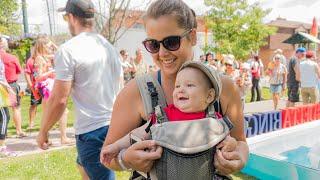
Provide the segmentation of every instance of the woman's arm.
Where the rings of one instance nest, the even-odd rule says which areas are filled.
[[[286,86],[287,80],[287,71],[285,67],[284,66],[283,80],[283,83],[282,86],[284,92]]]
[[[109,129],[104,145],[105,146],[113,143],[130,132],[132,130],[141,125],[141,121],[142,117],[145,117],[144,112],[142,100],[135,80],[131,80],[127,85],[120,93],[117,97],[114,105],[113,110],[111,121]],[[125,165],[137,170],[147,171],[151,168],[154,160],[160,158],[161,154],[159,150],[151,152],[143,150],[148,149],[156,149],[156,146],[154,142],[149,140],[135,143],[135,144],[127,149],[123,154],[123,162]],[[121,170],[121,169],[118,163],[118,159],[114,158],[110,164],[104,164],[109,168],[116,170]],[[130,103],[127,102],[130,101]]]
[[[53,69],[52,71],[46,71],[45,68],[45,61],[44,63],[45,59],[43,57],[39,56],[35,59],[34,68],[36,73],[35,78],[36,81],[39,82],[43,81],[50,77],[51,78],[52,78],[54,77],[54,73]]]
[[[231,120],[234,126],[230,133],[231,137],[227,137],[223,142],[218,145],[219,149],[215,155],[215,166],[221,174],[230,174],[238,171],[242,169],[247,161],[249,151],[244,132],[244,120],[243,111],[241,107],[241,103],[240,96],[239,92],[237,88],[232,82],[231,80],[224,76],[222,78],[223,86],[222,92],[220,100],[225,117],[226,116]],[[229,95],[232,94],[232,96]]]

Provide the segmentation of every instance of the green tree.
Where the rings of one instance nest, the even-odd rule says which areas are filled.
[[[272,34],[275,33],[276,29],[263,24],[262,20],[270,11],[270,9],[264,10],[260,7],[259,3],[255,3],[250,6],[247,0],[205,0],[205,4],[210,8],[206,16],[206,22],[210,31],[212,31],[212,35],[215,45],[210,47],[214,52],[222,54],[232,54],[238,59],[243,59],[247,57],[251,51],[257,51],[259,48],[267,43],[266,38],[267,37]]]
[[[18,16],[17,14],[19,6],[17,0],[0,0],[0,34],[13,35],[19,35],[21,32],[21,25],[17,23]]]

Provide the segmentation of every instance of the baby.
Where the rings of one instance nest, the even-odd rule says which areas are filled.
[[[183,68],[178,72],[175,83],[175,88],[173,92],[173,103],[164,108],[164,110],[169,121],[193,120],[205,118],[206,116],[206,110],[209,105],[219,96],[214,87],[219,86],[217,82],[213,80],[206,75],[203,70],[196,66],[188,66]],[[136,138],[144,140],[149,138],[149,134],[145,130],[149,123],[147,123],[140,127],[135,129],[125,136],[114,143],[106,146],[102,148],[100,158],[102,164],[109,164],[113,158],[115,158],[121,150],[129,147],[131,138],[135,139]],[[152,115],[150,119],[154,124],[155,120],[155,115]],[[195,63],[199,66],[207,66],[203,64]],[[217,117],[219,118],[222,116],[216,112]]]

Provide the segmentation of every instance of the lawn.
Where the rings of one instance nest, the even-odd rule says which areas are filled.
[[[272,95],[269,88],[267,87],[263,87],[261,90],[261,95],[262,93],[261,97],[264,99],[262,100],[268,100],[272,99]],[[246,103],[250,102],[251,96],[251,91],[250,89],[246,97]]]
[[[31,131],[27,129],[29,125],[28,120],[29,122],[29,112],[30,100],[30,96],[24,96],[23,98],[22,96],[21,104],[22,122],[22,127],[24,131],[29,132],[35,132],[39,131],[40,127],[40,122],[42,113],[42,109],[41,105],[39,105],[37,110],[38,112],[36,116],[35,122],[35,126],[34,127]],[[73,108],[73,104],[71,98],[70,98],[68,102],[68,109],[70,110],[68,116],[68,127],[72,127],[73,125],[74,117]],[[15,128],[11,117],[8,128],[8,136],[16,135],[15,134]],[[59,126],[54,126],[57,127]]]
[[[80,176],[76,167],[75,161],[76,157],[76,152],[75,148],[70,148],[68,149],[48,152],[35,155],[31,155],[22,157],[0,160],[0,179],[4,180],[11,179],[21,179],[25,180],[38,179],[43,179],[50,180],[57,179],[61,180],[74,179],[80,179]],[[128,180],[130,173],[126,172],[116,172],[116,180]],[[232,176],[236,180],[241,180],[245,179],[251,180],[256,179],[240,173],[238,173]]]

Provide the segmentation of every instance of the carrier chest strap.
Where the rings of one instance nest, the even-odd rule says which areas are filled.
[[[164,111],[162,106],[160,105],[159,104],[159,95],[155,86],[154,87],[154,83],[149,81],[148,83],[147,81],[147,85],[150,97],[151,97],[151,102],[152,108],[154,112],[156,117],[157,123],[161,123],[169,121]],[[149,132],[149,128],[152,126],[149,124],[146,130],[146,132]]]
[[[167,116],[165,112],[164,111],[163,107],[159,105],[155,107],[155,111],[156,119],[158,124],[165,122],[168,122],[169,121]]]

